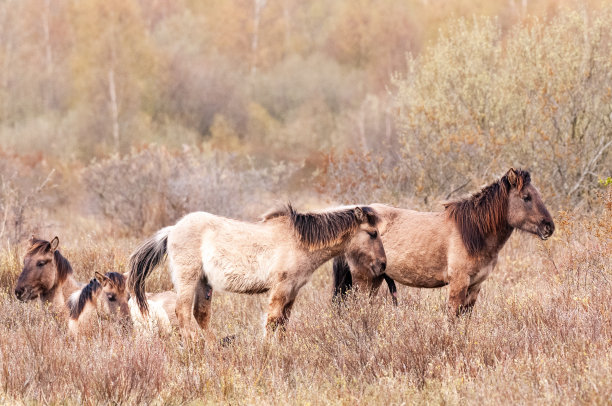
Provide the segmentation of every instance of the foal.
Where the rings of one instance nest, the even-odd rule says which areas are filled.
[[[386,257],[377,229],[378,218],[370,207],[342,207],[316,213],[297,213],[290,204],[265,214],[260,223],[249,223],[221,217],[205,212],[196,212],[187,215],[175,225],[162,229],[136,249],[130,259],[129,287],[133,292],[143,313],[148,312],[145,293],[145,279],[168,253],[173,282],[178,295],[176,312],[183,334],[194,337],[197,327],[193,324],[194,319],[210,340],[212,336],[208,329],[212,290],[223,290],[236,293],[255,294],[271,291],[266,326],[273,330],[286,323],[299,290],[310,278],[314,270],[333,257],[345,253],[348,260],[366,265],[369,272],[376,276],[384,272]]]
[[[80,290],[73,293],[68,300],[67,304],[69,311],[69,331],[76,336],[81,335],[88,335],[92,333],[94,328],[101,319],[108,320],[113,316],[110,303],[104,291],[101,283],[95,277]]]
[[[84,285],[74,280],[72,267],[66,258],[58,251],[59,241],[57,236],[50,241],[38,239],[33,236],[30,240],[30,246],[25,256],[23,269],[17,281],[14,291],[16,298],[24,302],[38,298],[45,304],[49,303],[56,312],[66,312],[65,304],[69,296]]]
[[[420,212],[376,204],[371,206],[382,221],[379,228],[388,258],[387,275],[395,281],[412,287],[435,288],[449,285],[447,311],[453,315],[471,309],[475,303],[482,284],[496,265],[498,254],[515,229],[532,233],[545,240],[553,234],[555,227],[551,216],[546,208],[538,191],[532,183],[528,172],[511,168],[502,178],[469,197],[447,203],[443,212]],[[383,279],[370,274],[366,264],[350,263],[339,257],[334,260],[334,277],[335,295],[345,292],[353,281],[360,288],[375,294]]]
[[[151,318],[145,320],[139,309],[130,296],[126,288],[126,276],[116,272],[109,272],[103,275],[97,271],[94,278],[81,290],[74,293],[70,298],[68,304],[70,311],[69,329],[76,335],[88,328],[91,329],[96,319],[111,319],[119,322],[122,327],[129,329],[134,325],[137,329],[149,329],[157,327],[166,332],[170,332],[176,324],[172,322],[164,305],[170,305],[173,313],[176,300],[175,292],[164,292],[148,295],[148,303],[151,309]]]

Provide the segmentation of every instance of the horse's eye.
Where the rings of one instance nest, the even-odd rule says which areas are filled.
[[[371,239],[373,239],[377,238],[378,234],[377,231],[372,231],[374,232],[368,232],[369,236],[370,234]]]
[[[523,199],[526,203],[527,202],[531,201],[531,196],[529,195],[527,195],[523,197]]]
[[[42,266],[46,265],[47,261],[41,260],[42,261],[38,261],[37,264],[38,267],[44,267]]]
[[[108,295],[107,296],[109,301],[116,301],[116,299],[115,295],[111,294],[110,294]]]

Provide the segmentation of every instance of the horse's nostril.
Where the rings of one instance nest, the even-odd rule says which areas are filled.
[[[554,231],[555,227],[553,222],[548,220],[543,220],[544,229],[547,234],[552,235],[552,234]]]
[[[382,262],[381,264],[381,268],[382,272],[384,272],[386,268],[386,262]]]
[[[19,299],[21,299],[22,295],[23,295],[24,289],[22,288],[16,288],[14,292],[16,297]]]

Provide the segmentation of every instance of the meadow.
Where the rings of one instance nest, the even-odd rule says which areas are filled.
[[[612,10],[608,2],[536,1],[511,2],[375,1],[178,1],[27,0],[0,2],[0,404],[609,404],[612,400],[612,60]],[[501,251],[498,265],[486,281],[471,315],[449,320],[445,312],[447,288],[427,290],[398,285],[399,307],[393,306],[384,284],[374,302],[355,294],[340,307],[332,302],[331,262],[321,267],[299,294],[284,336],[265,339],[262,331],[268,297],[214,292],[211,325],[215,337],[236,336],[232,344],[187,342],[178,335],[122,333],[110,327],[85,340],[74,340],[63,321],[38,302],[18,302],[13,292],[30,236],[59,237],[61,253],[71,262],[77,281],[86,282],[97,272],[126,271],[130,253],[156,230],[197,209],[252,222],[276,203],[291,200],[296,208],[306,210],[343,204],[379,202],[421,210],[442,210],[441,201],[462,197],[497,179],[511,167],[528,169],[554,219],[557,230],[547,242],[517,231]],[[149,277],[146,290],[154,292],[173,288],[165,265]]]

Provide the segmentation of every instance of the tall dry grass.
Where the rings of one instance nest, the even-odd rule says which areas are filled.
[[[449,322],[444,311],[446,289],[424,290],[400,287],[400,305],[395,309],[386,298],[386,291],[371,305],[362,297],[349,299],[340,312],[331,303],[330,265],[322,267],[300,294],[285,336],[264,340],[261,327],[266,307],[265,297],[215,293],[213,298],[212,329],[218,338],[236,334],[237,340],[229,346],[184,343],[178,336],[118,335],[107,329],[88,340],[76,341],[67,332],[66,324],[36,303],[19,303],[9,291],[20,269],[20,255],[5,250],[0,257],[2,290],[0,297],[0,401],[7,403],[130,404],[230,403],[241,404],[588,404],[609,404],[612,396],[612,231],[609,220],[612,213],[612,188],[598,197],[598,212],[584,217],[578,211],[554,213],[558,228],[551,240],[544,242],[517,231],[502,252],[498,267],[486,282],[473,315]],[[129,251],[138,243],[136,239],[85,241],[78,235],[67,239],[62,251],[71,261],[80,280],[89,278],[94,269],[122,269]],[[171,286],[165,269],[155,271],[151,290],[161,290]]]

